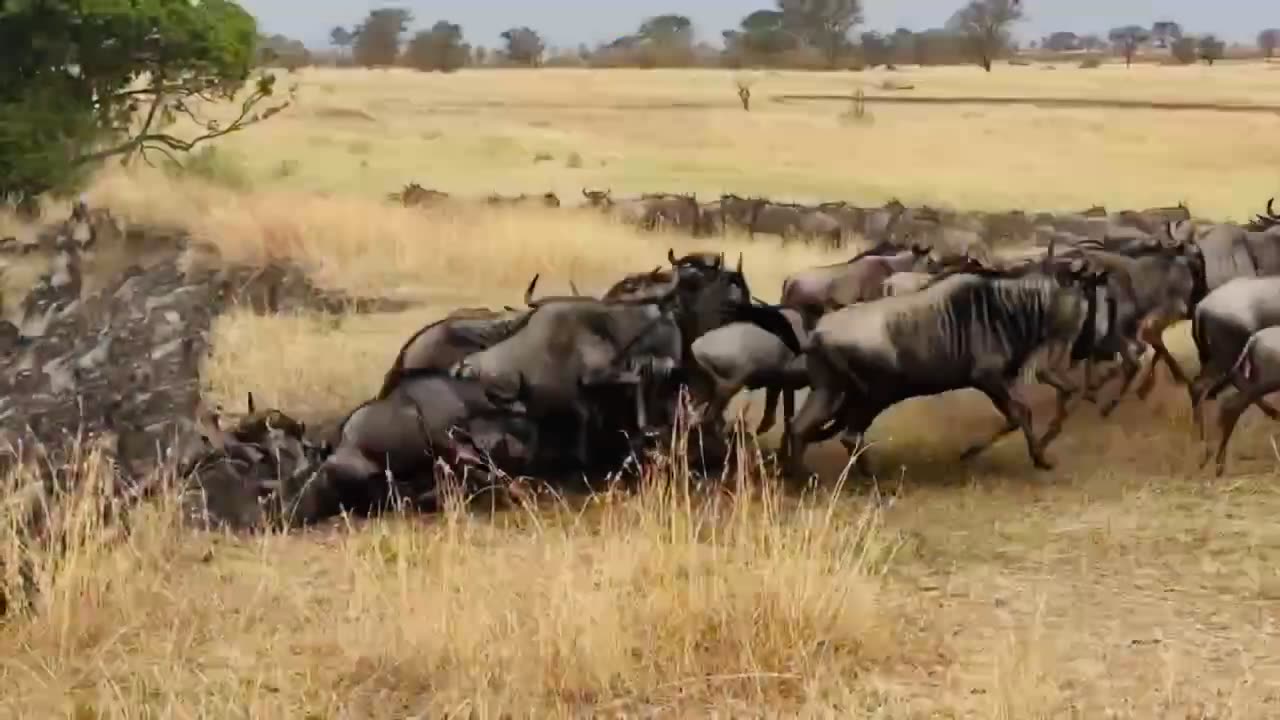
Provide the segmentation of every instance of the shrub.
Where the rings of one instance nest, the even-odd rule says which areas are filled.
[[[1080,69],[1096,69],[1100,67],[1102,63],[1100,58],[1096,56],[1091,56],[1084,59],[1080,64]]]

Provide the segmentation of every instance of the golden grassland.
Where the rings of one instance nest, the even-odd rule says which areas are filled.
[[[780,496],[766,466],[726,479],[724,492],[686,494],[687,471],[661,461],[638,493],[495,512],[455,506],[438,518],[388,517],[339,531],[240,538],[178,530],[173,507],[150,508],[127,539],[110,543],[91,518],[93,492],[67,503],[67,554],[36,553],[41,613],[0,626],[0,717],[385,717],[764,714],[871,717],[1274,717],[1280,709],[1280,534],[1275,452],[1265,420],[1249,417],[1236,437],[1231,475],[1216,482],[1200,471],[1183,392],[1161,388],[1146,403],[1131,399],[1108,422],[1084,405],[1051,452],[1059,469],[1037,474],[1015,436],[969,464],[956,462],[961,448],[1000,422],[976,395],[911,400],[885,414],[870,434],[882,476],[876,486],[838,487],[842,453],[827,446],[810,455],[825,485],[806,498]],[[180,225],[236,260],[295,259],[326,286],[418,302],[406,313],[338,317],[229,315],[219,320],[204,375],[209,398],[237,408],[246,392],[311,421],[338,415],[373,392],[403,338],[452,306],[516,304],[534,272],[546,292],[600,289],[622,274],[664,263],[667,248],[741,251],[754,294],[775,299],[787,272],[842,256],[771,242],[641,234],[575,208],[496,211],[476,205],[421,211],[386,206],[382,196],[411,180],[463,195],[557,190],[572,205],[579,189],[729,191],[876,202],[891,196],[963,207],[1120,207],[1188,201],[1199,215],[1242,218],[1280,188],[1274,115],[1150,111],[871,107],[871,121],[846,123],[832,104],[770,104],[774,92],[839,92],[878,84],[888,73],[760,73],[751,114],[736,107],[731,73],[703,71],[484,71],[452,75],[306,70],[297,107],[218,146],[225,166],[201,180],[140,171],[103,173],[89,199],[134,221]],[[1280,102],[1269,66],[1227,64],[1213,68],[999,69],[989,77],[971,69],[901,70],[919,94],[991,94]]]

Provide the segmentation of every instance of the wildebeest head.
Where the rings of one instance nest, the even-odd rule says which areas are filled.
[[[1257,232],[1261,232],[1269,230],[1274,227],[1280,226],[1280,216],[1273,211],[1274,197],[1267,202],[1265,213],[1257,214],[1254,219],[1245,225],[1246,230]]]
[[[542,195],[541,200],[544,206],[552,208],[558,208],[561,206],[561,202],[557,194],[551,190]]]
[[[611,203],[611,189],[599,190],[588,190],[584,187],[581,192],[583,196],[587,199],[587,205],[591,207],[601,207],[606,206]]]
[[[247,395],[247,414],[238,421],[230,433],[238,441],[248,443],[263,443],[272,430],[280,430],[288,436],[300,440],[305,436],[306,425],[275,408],[257,412],[252,392]]]

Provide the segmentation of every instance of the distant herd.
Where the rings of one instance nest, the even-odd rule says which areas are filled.
[[[1150,393],[1160,363],[1188,390],[1199,436],[1204,440],[1203,403],[1232,388],[1218,415],[1217,473],[1224,472],[1228,442],[1240,414],[1251,404],[1280,419],[1264,396],[1280,388],[1280,219],[1271,203],[1248,224],[1194,220],[1186,205],[1114,212],[964,214],[892,203],[868,211],[837,203],[805,208],[728,195],[702,206],[692,196],[654,195],[615,201],[608,191],[583,190],[587,205],[622,214],[633,223],[705,229],[708,216],[721,223],[745,221],[747,229],[833,233],[830,225],[795,219],[813,211],[837,220],[841,240],[854,235],[871,247],[842,262],[795,273],[784,281],[779,304],[764,303],[751,292],[741,255],[734,263],[722,253],[667,254],[665,265],[626,274],[600,296],[537,296],[534,276],[519,307],[459,309],[410,336],[385,375],[379,394],[351,411],[328,442],[323,460],[291,494],[304,517],[323,517],[347,506],[378,501],[387,476],[430,485],[436,461],[481,478],[608,472],[670,435],[686,397],[689,423],[707,439],[724,438],[726,405],[743,388],[768,391],[760,433],[772,427],[780,400],[783,404],[782,467],[801,478],[806,446],[839,436],[862,472],[873,472],[862,438],[879,413],[906,399],[968,388],[982,392],[1006,419],[999,433],[965,451],[970,457],[1007,433],[1021,432],[1035,467],[1052,468],[1047,449],[1080,399],[1097,403],[1099,392],[1117,380],[1120,385],[1099,410],[1108,416],[1137,380],[1149,349],[1154,356],[1137,395]],[[1189,318],[1200,362],[1199,375],[1187,373],[1164,345],[1163,330]],[[1056,396],[1054,413],[1043,435],[1033,432],[1031,407],[1018,391],[1021,383],[1046,384]],[[444,195],[412,184],[398,197],[408,205],[430,202]],[[560,203],[551,194],[498,202]],[[1030,241],[1000,252],[991,249],[1014,237]],[[794,393],[807,388],[810,392],[796,411]]]

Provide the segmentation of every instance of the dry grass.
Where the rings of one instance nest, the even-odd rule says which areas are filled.
[[[1280,504],[1270,426],[1250,416],[1237,435],[1230,478],[1210,483],[1199,470],[1182,393],[1160,389],[1146,404],[1133,400],[1105,423],[1086,405],[1053,449],[1058,470],[1035,474],[1017,437],[967,465],[955,461],[961,448],[999,422],[973,393],[911,401],[886,413],[871,432],[885,503],[873,505],[865,488],[801,502],[771,493],[685,499],[680,468],[659,467],[639,495],[492,514],[455,508],[437,519],[387,518],[347,531],[248,540],[178,531],[172,507],[150,510],[124,544],[105,545],[86,519],[68,562],[39,565],[41,613],[0,628],[0,716],[407,717],[613,714],[760,715],[765,706],[787,715],[882,717],[1275,717],[1280,706],[1280,670],[1274,658],[1280,620]],[[1184,198],[1202,214],[1241,218],[1280,186],[1274,117],[1197,113],[876,107],[874,125],[843,127],[836,106],[774,106],[764,95],[873,87],[890,74],[764,73],[752,114],[736,108],[730,74],[706,72],[464,72],[455,76],[305,71],[300,106],[224,144],[253,179],[252,193],[147,172],[104,174],[91,190],[91,201],[139,221],[180,225],[236,259],[301,261],[326,286],[420,302],[412,312],[332,319],[231,314],[219,320],[204,378],[211,398],[237,408],[246,391],[309,419],[334,416],[370,394],[405,336],[452,306],[516,304],[534,272],[545,292],[602,288],[622,274],[663,263],[667,247],[742,250],[755,295],[775,299],[786,272],[832,258],[798,246],[643,235],[580,211],[401,210],[380,199],[410,179],[461,194],[558,190],[570,204],[583,184],[635,190],[754,191],[874,202],[890,195],[971,207],[1165,204]],[[922,94],[1030,94],[1268,102],[1277,93],[1261,65],[1212,68],[1104,68],[1088,72],[1001,68],[989,78],[967,68],[901,72]],[[831,486],[844,462],[837,449],[824,446],[809,458]],[[291,159],[298,165],[286,178],[272,171]],[[560,161],[579,152],[582,168]]]

